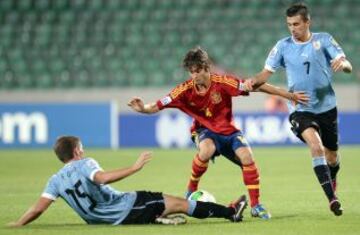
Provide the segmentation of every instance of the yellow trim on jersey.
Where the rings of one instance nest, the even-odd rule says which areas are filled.
[[[212,81],[220,83],[226,84],[235,88],[238,88],[238,81],[236,79],[225,76],[227,75],[222,76],[214,74],[213,73],[211,77]]]
[[[178,86],[172,91],[171,91],[170,95],[172,99],[174,99],[182,93],[187,90],[193,87],[193,82],[191,79],[191,81],[183,83]]]

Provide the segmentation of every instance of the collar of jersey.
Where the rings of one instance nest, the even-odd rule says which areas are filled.
[[[311,33],[311,37],[309,38],[310,39],[305,42],[298,42],[293,38],[295,37],[291,36],[292,41],[296,44],[301,45],[303,45],[311,42],[313,37],[313,33]]]

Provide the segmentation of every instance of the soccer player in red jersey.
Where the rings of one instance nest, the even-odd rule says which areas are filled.
[[[192,138],[198,147],[198,151],[193,160],[192,165],[192,173],[188,185],[186,196],[187,198],[192,192],[197,190],[200,178],[207,170],[209,160],[221,154],[242,168],[243,180],[248,190],[250,198],[250,203],[253,210],[258,212],[252,215],[264,219],[268,219],[272,216],[259,201],[259,172],[254,160],[253,154],[249,145],[240,130],[236,128],[233,121],[232,106],[232,97],[237,96],[249,96],[248,90],[243,81],[231,75],[218,75],[210,72],[210,62],[207,53],[199,47],[189,51],[184,58],[183,63],[184,68],[190,72],[190,79],[177,86],[170,94],[159,100],[153,103],[144,104],[141,98],[136,97],[131,100],[128,105],[134,110],[141,113],[155,113],[165,108],[177,108],[195,119],[191,128]],[[269,84],[265,84],[259,88],[261,92],[282,96],[295,102],[306,103],[308,98],[303,92],[294,93],[290,93],[283,89],[273,86]]]

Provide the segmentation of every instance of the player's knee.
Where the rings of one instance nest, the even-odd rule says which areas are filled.
[[[188,208],[188,203],[185,199],[173,196],[168,195],[164,195],[165,207],[165,209],[164,214],[168,214],[181,212],[182,213],[186,213]]]
[[[186,213],[188,209],[188,201],[184,199],[178,199],[178,201],[177,199],[173,205],[174,208],[173,209],[174,211],[179,212]]]
[[[324,156],[325,154],[325,149],[323,145],[319,142],[315,142],[317,143],[310,143],[309,146],[313,155],[320,156]]]
[[[340,158],[339,160],[340,156],[339,156],[336,151],[327,151],[326,154],[326,159],[328,163],[328,164],[332,165],[336,165],[339,162]]]
[[[212,155],[211,153],[207,152],[201,152],[203,153],[199,153],[199,157],[201,161],[206,162],[207,162],[211,159]]]
[[[199,154],[199,158],[204,161],[206,161],[210,160],[210,159],[214,154],[216,150],[216,149],[215,145],[211,144],[207,144],[209,145],[204,146],[201,148],[200,149]]]
[[[254,162],[254,157],[252,151],[248,148],[241,148],[235,151],[236,155],[236,156],[240,161],[242,164],[246,165],[250,164]]]
[[[250,164],[254,162],[254,159],[252,153],[248,152],[249,153],[245,153],[240,159],[242,164],[246,165]]]

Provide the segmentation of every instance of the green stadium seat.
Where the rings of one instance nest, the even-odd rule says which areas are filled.
[[[60,58],[57,58],[50,60],[48,64],[49,68],[49,70],[52,74],[56,75],[59,74],[66,69],[66,63],[62,60]]]
[[[110,87],[111,86],[115,86],[124,87],[129,86],[129,82],[128,75],[126,73],[118,71],[107,72],[109,80]]]
[[[60,11],[61,12],[67,9],[69,4],[69,1],[65,0],[56,0],[52,1],[52,8],[50,8],[56,11]]]
[[[133,87],[145,87],[143,86],[147,85],[146,80],[146,75],[144,73],[137,71],[136,71],[132,73],[128,76],[129,85]]]
[[[8,70],[1,74],[2,78],[0,80],[0,85],[1,89],[10,89],[15,87],[16,85],[16,80],[14,74],[11,70]]]
[[[1,0],[0,3],[0,11],[3,12],[8,12],[14,9],[15,7],[15,1],[11,0]]]
[[[97,11],[101,10],[102,7],[103,9],[103,1],[99,0],[88,0],[86,1],[87,7],[87,9],[89,9],[93,11]]]
[[[81,71],[74,72],[72,78],[72,83],[73,83],[75,87],[89,87],[91,84],[91,76],[88,71],[84,70],[79,70]]]
[[[110,84],[108,75],[104,72],[100,70],[97,71],[99,72],[94,73],[92,77],[92,84],[97,87],[106,87]]]
[[[52,78],[50,74],[43,72],[45,73],[41,73],[37,74],[36,79],[36,87],[42,89],[46,89],[55,87],[54,86],[54,79]]]
[[[28,11],[26,12],[33,10],[32,5],[32,1],[30,0],[22,0],[24,1],[20,0],[22,1],[17,1],[17,10],[24,11]]]
[[[151,77],[147,79],[149,80],[150,86],[159,87],[161,87],[167,85],[166,75],[162,72],[157,72],[155,73],[151,73]]]
[[[86,0],[70,0],[69,3],[69,8],[72,9],[79,10],[84,9],[86,4]]]
[[[35,88],[35,79],[30,76],[29,73],[25,73],[23,74],[18,74],[17,77],[17,84],[16,88],[21,89],[26,89]]]
[[[69,88],[73,86],[73,81],[71,79],[69,71],[65,70],[62,70],[60,74],[60,72],[55,75],[55,87],[60,88]]]
[[[34,10],[43,11],[45,11],[49,9],[50,7],[50,5],[51,1],[47,0],[37,0],[33,2]],[[19,1],[21,2],[23,0]]]
[[[16,25],[20,19],[20,15],[17,11],[11,10],[13,11],[6,12],[4,13],[4,17],[5,19],[3,23],[2,24]]]
[[[174,6],[174,2],[176,1],[161,0],[158,0],[156,1],[157,9],[165,10],[172,9],[176,8]]]

